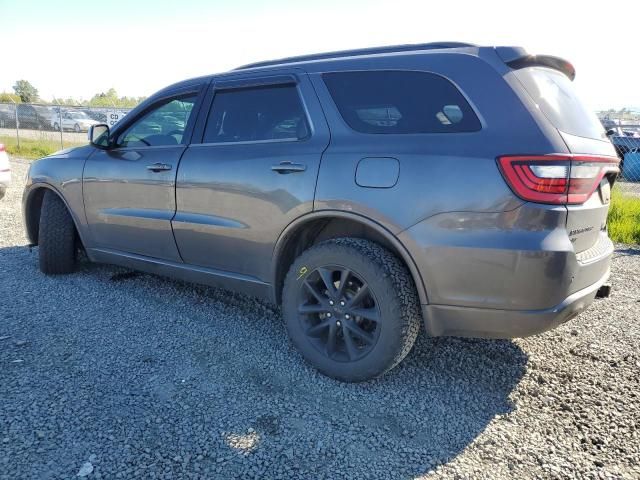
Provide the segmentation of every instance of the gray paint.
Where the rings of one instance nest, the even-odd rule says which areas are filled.
[[[513,194],[496,168],[496,156],[517,153],[583,153],[616,155],[610,143],[568,136],[551,126],[492,47],[464,47],[308,60],[251,68],[185,81],[160,91],[131,112],[113,131],[116,136],[155,102],[181,91],[201,92],[182,146],[98,150],[90,146],[58,153],[33,163],[23,198],[30,242],[37,243],[37,222],[33,214],[40,187],[58,192],[68,206],[89,258],[275,299],[277,265],[291,236],[313,219],[346,218],[375,230],[395,248],[414,277],[429,335],[507,336],[533,334],[566,320],[592,301],[597,288],[607,278],[611,246],[602,227],[608,207],[606,194],[596,194],[584,205],[568,207],[526,203]],[[459,87],[483,124],[479,132],[456,134],[374,135],[352,132],[341,118],[321,78],[321,72],[372,68],[429,71],[445,76]],[[200,144],[209,107],[217,84],[240,86],[292,81],[296,81],[313,133],[304,141],[249,142],[233,144]],[[280,173],[272,169],[287,161],[304,167],[293,173]],[[525,53],[522,49],[503,48],[498,51],[505,59]],[[146,167],[159,162],[171,169],[155,172]]]

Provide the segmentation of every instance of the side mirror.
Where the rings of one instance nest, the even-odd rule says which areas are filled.
[[[109,126],[105,124],[97,124],[89,127],[88,133],[88,137],[90,144],[98,148],[103,149],[108,149],[110,146],[109,136],[110,134]]]
[[[610,129],[606,131],[606,135],[608,136],[612,136],[616,134],[616,131],[614,129]]]

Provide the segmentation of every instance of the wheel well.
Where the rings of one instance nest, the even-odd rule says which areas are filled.
[[[41,187],[30,193],[29,197],[28,197],[25,209],[25,221],[27,236],[30,243],[34,245],[38,245],[39,231],[39,223],[44,195],[48,189],[44,187]]]
[[[48,190],[59,197],[61,196],[58,193],[51,189],[46,187],[40,187],[31,192],[27,200],[25,211],[25,217],[26,233],[30,244],[35,246],[39,244],[39,233],[40,219],[44,195]],[[82,242],[78,232],[78,229],[74,218],[74,226],[76,233],[76,240],[80,246],[82,246]],[[73,216],[70,211],[69,213],[73,220]]]
[[[307,249],[321,242],[332,238],[345,237],[350,237],[366,239],[375,242],[391,251],[406,265],[404,257],[387,237],[372,227],[352,219],[340,218],[319,218],[307,222],[300,226],[286,238],[280,249],[275,276],[275,297],[277,304],[281,303],[284,280],[290,267],[298,256]]]

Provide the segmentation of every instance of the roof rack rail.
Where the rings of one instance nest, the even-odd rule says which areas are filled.
[[[432,42],[434,43],[415,44],[375,47],[322,53],[291,57],[273,60],[257,62],[235,68],[234,70],[239,70],[260,67],[306,61],[320,60],[344,57],[359,56],[388,53],[411,51],[429,50],[455,48],[472,47],[477,47],[477,45],[468,43],[458,42]]]

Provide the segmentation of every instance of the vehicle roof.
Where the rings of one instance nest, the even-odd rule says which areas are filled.
[[[148,100],[152,100],[180,89],[201,86],[215,77],[232,77],[254,72],[263,72],[272,71],[289,67],[296,68],[302,68],[310,73],[326,72],[330,70],[335,71],[353,68],[370,68],[373,60],[407,60],[409,65],[426,55],[442,56],[442,55],[483,57],[485,61],[492,62],[498,60],[502,67],[506,69],[505,63],[514,60],[520,60],[526,57],[526,52],[522,47],[502,46],[480,46],[468,43],[456,42],[431,42],[433,43],[412,44],[376,47],[312,54],[258,62],[245,65],[229,71],[184,80],[168,86],[152,95]],[[144,105],[150,103],[145,100]]]
[[[233,70],[245,70],[263,67],[284,66],[282,65],[296,64],[351,57],[358,57],[372,55],[376,55],[395,54],[403,52],[410,52],[454,49],[465,48],[475,48],[479,46],[473,44],[460,42],[431,42],[433,43],[413,44],[409,44],[364,48],[312,54],[284,58],[280,59],[256,62],[239,67]]]
[[[478,55],[481,49],[492,49],[495,47],[481,47],[473,44],[460,42],[431,42],[433,43],[411,44],[376,47],[319,53],[257,62],[242,66],[229,71],[185,80],[171,85],[163,89],[159,93],[198,84],[220,75],[231,75],[291,66],[302,68],[312,71],[321,71],[330,64],[334,66],[338,63],[351,61],[357,63],[375,58],[382,58],[396,56],[407,56],[433,53],[437,54],[450,53]],[[524,52],[520,47],[500,47],[519,52]]]

